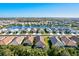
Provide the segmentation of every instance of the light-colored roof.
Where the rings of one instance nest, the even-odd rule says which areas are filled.
[[[5,45],[9,44],[15,37],[16,36],[8,36],[1,41],[3,41]]]
[[[1,39],[0,41],[0,45],[4,45],[5,44]]]
[[[21,44],[24,38],[24,36],[20,36],[15,39],[18,44]]]
[[[70,39],[75,41],[78,42],[79,42],[79,38],[77,36],[74,36],[70,37]]]
[[[34,37],[35,36],[30,36],[30,35],[26,37],[26,40],[28,40],[32,43],[33,43]]]
[[[0,36],[0,40],[2,40],[7,37],[3,36]]]
[[[76,42],[72,40],[68,39],[70,38],[66,36],[64,36],[60,39],[64,42],[65,45],[70,46],[76,46]]]
[[[62,40],[64,44],[67,45],[70,40],[65,36],[62,36],[61,38],[61,42]]]
[[[70,46],[76,46],[77,45],[76,42],[73,41],[69,41],[67,45]]]

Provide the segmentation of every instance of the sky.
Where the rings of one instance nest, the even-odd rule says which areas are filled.
[[[0,3],[0,17],[79,17],[79,3]]]

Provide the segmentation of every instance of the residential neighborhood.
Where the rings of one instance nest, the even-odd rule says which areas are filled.
[[[79,28],[78,23],[79,21],[74,19],[73,21],[73,18],[15,18],[13,19],[9,20],[11,19],[6,19],[6,22],[5,19],[1,20],[0,21],[0,25],[1,23],[0,28],[0,35],[20,35],[25,34],[23,35],[30,34],[35,34],[48,35],[46,34],[50,35],[48,34],[52,35],[56,35],[54,34],[59,35],[68,35],[66,34],[70,35],[68,34],[73,35],[79,35]]]
[[[79,23],[79,19],[78,21],[79,18],[0,18],[0,54],[3,55],[24,55],[22,56],[27,55],[43,55],[41,56],[46,55],[44,56],[49,55],[49,56],[54,55],[69,55],[67,56],[73,55],[77,55],[73,53],[77,53],[78,55],[79,49],[79,25],[78,27]],[[71,52],[72,50],[72,54],[70,54]],[[10,54],[7,54],[8,53]]]
[[[74,19],[77,19],[75,18],[4,18],[0,20],[0,25],[1,23],[0,28],[0,45],[20,45],[29,46],[33,46],[37,48],[45,48],[49,46],[48,40],[49,42],[49,39],[52,44],[53,45],[59,47],[72,46],[77,47],[77,43],[79,42],[79,29],[78,29],[79,27],[77,26],[79,21]],[[47,39],[47,43],[46,41]]]

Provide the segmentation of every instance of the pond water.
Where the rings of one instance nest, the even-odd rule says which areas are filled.
[[[33,28],[50,28],[48,26],[44,25],[42,26],[10,26],[6,28],[9,29],[21,29],[24,28],[22,29]]]
[[[65,30],[63,29],[68,30],[73,30],[71,28],[65,27],[53,27],[55,26],[51,27],[45,25],[37,26],[31,25],[33,26],[11,26],[7,27],[8,30],[21,29],[34,28],[38,28],[36,29],[40,28],[45,29],[46,28],[50,28],[52,30]]]

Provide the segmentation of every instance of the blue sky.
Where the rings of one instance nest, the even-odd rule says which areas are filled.
[[[69,3],[62,3],[64,4],[60,3],[0,3],[0,17],[79,17],[79,4],[77,3],[73,3],[71,4],[72,3],[67,4]]]

